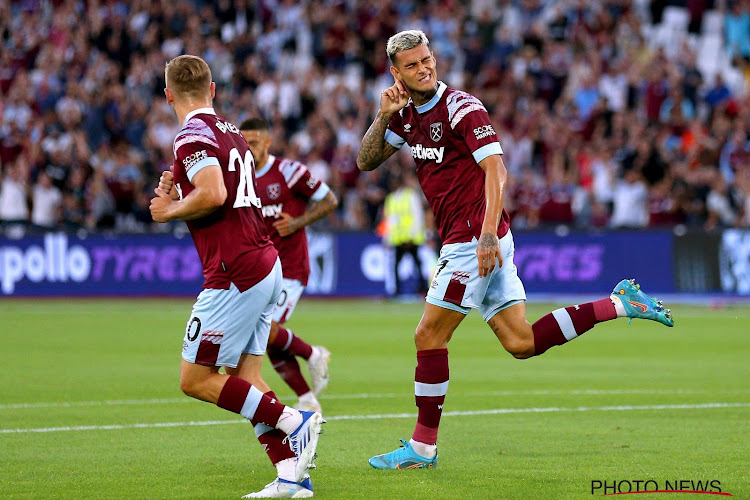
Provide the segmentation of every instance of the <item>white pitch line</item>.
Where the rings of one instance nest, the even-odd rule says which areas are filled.
[[[606,411],[670,410],[732,408],[741,408],[750,407],[750,403],[704,403],[697,404],[655,405],[627,406],[571,407],[521,408],[503,408],[483,410],[443,412],[442,417],[532,413],[573,412]],[[192,421],[184,422],[146,423],[115,425],[50,427],[45,428],[9,429],[0,429],[0,434],[42,433],[99,430],[112,430],[154,428],[202,426],[237,424],[245,424],[247,420],[235,419],[231,420]],[[327,416],[326,421],[349,420],[369,420],[409,418],[417,418],[417,413],[397,413],[395,414],[344,415]]]
[[[536,395],[624,395],[628,394],[669,395],[678,395],[683,394],[687,395],[698,394],[723,394],[750,393],[750,389],[724,390],[717,391],[676,389],[674,390],[644,389],[614,389],[610,390],[539,390],[517,391],[492,391],[470,392],[455,392],[462,396],[513,396]],[[356,394],[324,395],[319,398],[323,400],[348,399],[392,398],[399,397],[412,397],[414,394],[405,393],[392,393],[370,394],[364,393]]]
[[[544,390],[508,391],[453,392],[462,396],[513,396],[546,395],[621,395],[633,394],[659,395],[732,394],[741,394],[750,393],[750,389],[724,390],[697,390],[681,389],[669,390],[647,389],[614,389],[610,390]],[[68,402],[50,402],[28,403],[0,404],[0,410],[16,409],[56,408],[127,405],[144,405],[186,403],[195,403],[199,401],[186,397],[171,398],[137,399],[90,401]],[[323,395],[319,399],[326,400],[371,399],[407,397],[411,398],[414,395],[406,391],[402,393],[367,393]]]
[[[190,402],[195,402],[196,400],[185,397],[179,398],[138,399],[122,400],[85,401],[73,402],[55,402],[23,403],[0,405],[0,409],[21,409],[44,408],[67,407],[109,406],[110,405],[138,405],[161,404],[181,403]]]

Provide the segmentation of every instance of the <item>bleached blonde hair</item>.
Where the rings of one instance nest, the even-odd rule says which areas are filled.
[[[395,57],[398,52],[411,49],[421,45],[427,46],[429,49],[429,41],[425,33],[420,30],[406,30],[395,34],[389,38],[386,47],[386,52],[392,63],[395,62]]]

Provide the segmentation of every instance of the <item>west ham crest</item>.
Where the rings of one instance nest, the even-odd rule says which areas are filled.
[[[267,187],[267,193],[268,197],[272,200],[274,200],[278,199],[281,193],[280,184],[278,183],[272,183],[274,184],[269,184]]]
[[[442,122],[438,122],[430,124],[430,136],[433,141],[438,142],[442,138],[443,132]]]

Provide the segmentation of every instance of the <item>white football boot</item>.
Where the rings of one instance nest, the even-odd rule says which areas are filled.
[[[298,403],[294,406],[297,410],[306,411],[318,412],[322,412],[321,406],[314,393],[311,391],[299,397]]]
[[[284,443],[288,442],[297,459],[295,471],[295,479],[301,484],[308,475],[307,472],[317,455],[315,452],[317,445],[319,436],[322,431],[322,425],[326,422],[320,413],[315,412],[299,411],[303,419],[302,423],[291,433],[284,439]]]
[[[331,355],[329,351],[325,347],[319,346],[313,346],[313,351],[308,361],[308,367],[310,374],[312,387],[312,391],[317,397],[326,388],[329,382],[328,365]]]
[[[313,485],[308,474],[301,482],[297,483],[278,478],[278,477],[272,482],[266,485],[263,490],[245,495],[242,499],[251,498],[309,498],[313,497]]]

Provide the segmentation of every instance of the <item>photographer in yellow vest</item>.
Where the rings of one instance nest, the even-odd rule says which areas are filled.
[[[425,241],[425,220],[424,205],[416,176],[411,172],[406,172],[400,177],[392,177],[390,193],[385,197],[384,214],[384,219],[386,223],[386,241],[388,245],[393,247],[395,251],[394,267],[395,283],[395,295],[399,296],[402,292],[402,283],[398,271],[399,264],[406,254],[410,254],[414,258],[419,293],[427,293],[427,283],[421,272],[422,265],[418,250]]]

